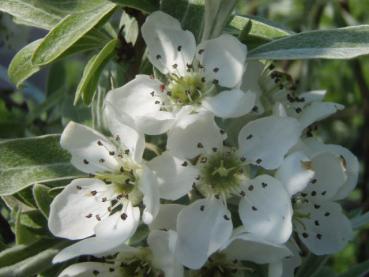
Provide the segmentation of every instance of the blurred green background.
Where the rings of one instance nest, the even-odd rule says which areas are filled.
[[[6,71],[12,56],[27,43],[43,36],[44,32],[13,23],[10,16],[0,13],[0,139],[40,135],[48,133],[60,133],[64,123],[72,119],[80,122],[89,121],[91,117],[89,109],[82,106],[73,107],[73,97],[83,70],[84,60],[80,57],[74,56],[52,65],[27,81],[24,87],[17,89],[8,80]],[[344,104],[346,109],[321,123],[319,133],[327,143],[338,143],[348,148],[361,160],[361,172],[358,187],[344,204],[345,209],[353,215],[369,210],[369,56],[353,60],[343,60],[289,61],[276,63],[279,69],[287,72],[300,81],[300,90],[327,89],[327,100]],[[262,16],[296,32],[364,24],[369,24],[369,0],[239,0],[236,12],[242,15]],[[331,258],[329,262],[337,272],[343,272],[352,265],[369,259],[369,232],[367,228],[358,233],[354,240],[342,252]],[[7,212],[4,208],[0,220],[0,233],[3,242],[9,242],[14,239],[6,222]]]

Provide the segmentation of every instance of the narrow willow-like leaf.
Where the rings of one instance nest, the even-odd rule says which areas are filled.
[[[1,252],[0,253],[0,268],[15,264],[22,260],[35,255],[40,252],[50,247],[54,246],[57,242],[57,240],[45,239],[43,239],[28,245],[17,245],[10,248],[6,249]]]
[[[17,18],[20,18],[24,24],[45,29],[48,30],[52,28],[62,18],[57,15],[50,12],[45,9],[40,5],[34,5],[33,1],[17,0],[0,0],[0,11],[8,13]]]
[[[41,184],[35,184],[33,187],[33,195],[36,203],[40,212],[42,213],[45,218],[48,218],[50,207],[50,205],[52,201],[52,199],[49,194],[49,187],[46,186]]]
[[[35,64],[42,65],[47,64],[55,60],[75,44],[80,39],[97,25],[109,14],[113,11],[116,5],[111,3],[107,3],[104,5],[100,6],[94,10],[83,13],[70,15],[67,16],[54,27],[42,41],[34,53],[31,61]]]
[[[40,252],[36,252],[34,256],[30,256],[26,259],[22,260],[19,262],[6,267],[0,268],[0,276],[34,276],[38,273],[42,272],[49,268],[53,266],[52,261],[53,257],[58,253],[61,248],[65,247],[68,243],[64,242],[60,242]]]
[[[140,10],[147,13],[150,13],[158,9],[159,9],[158,1],[154,0],[109,0],[112,2],[123,6],[132,8]]]
[[[32,64],[31,59],[34,52],[41,42],[41,38],[29,44],[23,48],[15,55],[10,64],[8,70],[8,74],[10,79],[17,87],[21,85],[25,80],[40,70],[40,67]]]
[[[369,54],[369,25],[360,25],[362,26],[357,26],[341,28],[330,30],[324,30],[305,32],[289,36],[288,37],[275,40],[260,46],[254,49],[248,53],[248,59],[268,59],[279,60],[302,59],[348,59],[363,55]]]
[[[103,4],[106,0],[91,0],[87,1],[83,0],[73,0],[72,4],[70,0],[57,0],[59,1],[51,0],[2,0],[0,3],[0,11],[8,13],[15,17],[16,22],[27,25],[48,30],[52,28],[65,16],[69,14],[85,12],[89,11]]]
[[[23,84],[23,82],[41,69],[41,67],[31,62],[32,57],[37,48],[41,44],[42,39],[33,42],[29,44],[19,51],[13,58],[9,66],[8,70],[8,74],[11,81],[18,87]],[[75,44],[60,56],[59,55],[58,59],[64,58],[66,56],[74,54],[80,52],[100,48],[102,41],[98,41],[98,38],[92,37],[96,32],[92,32],[90,36],[86,36],[81,39]]]
[[[79,99],[82,98],[85,104],[90,104],[91,101],[95,93],[97,85],[101,72],[105,65],[113,56],[115,52],[115,48],[117,44],[117,39],[113,39],[105,45],[105,47],[97,54],[91,58],[85,67],[82,78],[78,85],[75,97],[75,105]]]
[[[239,30],[235,33],[239,34],[239,39],[247,45],[248,49],[252,49],[275,39],[282,38],[294,33],[279,26],[275,23],[263,18],[251,16],[234,16],[230,23],[229,27]]]
[[[66,151],[62,150],[59,144],[59,135],[47,135],[45,136],[21,139],[16,139],[4,141],[0,143],[0,195],[6,195],[13,194],[32,184],[44,181],[67,179],[71,179],[80,174],[70,163],[70,156]]]

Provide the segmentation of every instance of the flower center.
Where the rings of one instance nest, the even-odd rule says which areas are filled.
[[[122,276],[138,276],[153,277],[157,277],[164,276],[164,273],[160,270],[152,266],[151,261],[152,257],[151,256],[151,252],[148,248],[144,248],[136,255],[122,258],[119,265],[122,272]]]
[[[188,75],[179,77],[175,75],[171,76],[171,81],[168,86],[168,94],[173,101],[178,104],[184,105],[193,104],[199,104],[200,101],[206,93],[206,85],[204,80],[201,74],[197,73],[189,73]]]
[[[239,158],[235,153],[231,151],[225,152],[219,152],[211,155],[207,157],[200,157],[199,162],[202,166],[201,167],[201,171],[200,182],[198,188],[205,196],[216,195],[222,195],[227,198],[231,193],[235,192],[244,176],[243,173],[243,166],[242,162]]]
[[[211,256],[207,262],[201,269],[194,272],[192,276],[195,277],[211,277],[234,276],[244,276],[245,271],[254,272],[253,268],[244,266],[240,261],[236,260],[231,261],[227,260],[226,254],[220,253],[216,253]]]

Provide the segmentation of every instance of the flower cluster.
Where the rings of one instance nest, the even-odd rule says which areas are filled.
[[[61,137],[61,146],[72,154],[72,164],[90,177],[73,180],[52,202],[49,220],[49,229],[55,236],[79,241],[62,250],[54,259],[55,263],[86,255],[105,258],[69,266],[58,276],[183,276],[187,270],[194,276],[242,276],[243,272],[255,270],[255,264],[268,264],[270,276],[293,276],[294,269],[299,266],[301,253],[307,250],[317,255],[331,254],[341,250],[352,237],[352,227],[337,201],[346,197],[355,187],[358,178],[359,164],[354,155],[348,150],[338,145],[323,144],[315,136],[316,123],[343,108],[340,104],[323,102],[325,91],[296,92],[296,84],[289,76],[259,62],[246,62],[247,48],[233,36],[225,34],[197,45],[193,33],[183,30],[177,20],[162,12],[155,12],[146,18],[141,30],[148,49],[147,57],[155,68],[155,76],[139,75],[127,84],[108,93],[104,103],[104,116],[109,135],[104,135],[86,126],[70,121]]]

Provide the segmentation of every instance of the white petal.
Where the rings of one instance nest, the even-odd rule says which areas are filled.
[[[311,104],[304,108],[299,119],[300,122],[303,128],[307,127],[313,123],[321,120],[344,108],[345,107],[339,104],[324,102],[312,102]]]
[[[239,117],[248,113],[252,110],[255,104],[256,95],[250,91],[244,92],[238,89],[228,91],[224,91],[214,96],[203,98],[202,105],[207,109],[214,113],[217,117],[226,118],[234,118]]]
[[[134,128],[134,126],[129,126],[134,122],[127,122],[127,118],[119,116],[118,112],[113,108],[105,108],[105,118],[108,126],[111,133],[115,139],[119,138],[118,141],[122,147],[122,149],[129,149],[129,155],[137,162],[141,162],[143,154],[145,147],[145,139],[144,135]]]
[[[303,190],[307,186],[309,182],[314,176],[314,172],[311,167],[311,162],[309,158],[305,154],[301,152],[294,152],[286,157],[279,169],[277,171],[275,177],[284,185],[291,196]]]
[[[252,121],[242,128],[239,134],[239,148],[242,155],[250,162],[261,166],[267,169],[274,169],[278,167],[282,164],[284,157],[290,148],[295,145],[298,141],[301,131],[300,125],[296,119],[289,117],[285,117],[269,116]]]
[[[156,11],[148,16],[142,27],[142,35],[148,48],[148,56],[151,63],[164,74],[171,73],[176,73],[180,75],[185,75],[187,68],[186,64],[192,64],[196,49],[196,40],[191,32],[182,30],[179,22],[174,18],[167,14],[160,11]]]
[[[119,269],[117,269],[113,266],[111,264],[96,262],[83,262],[85,263],[81,263],[73,264],[64,269],[58,276],[59,277],[82,277],[101,276],[114,277],[118,277],[120,276],[119,271]]]
[[[218,80],[220,85],[225,87],[232,88],[241,82],[242,76],[245,69],[245,65],[247,50],[246,46],[243,44],[236,38],[228,34],[224,34],[216,38],[206,41],[198,46],[198,55],[197,57],[200,62],[205,68],[205,72],[207,80]]]
[[[176,246],[176,258],[184,265],[193,269],[198,269],[205,263],[210,255],[216,251],[227,242],[231,235],[232,229],[232,224],[230,212],[226,208],[222,202],[216,199],[200,199],[185,208],[178,214],[177,226],[178,238]]]
[[[339,145],[326,145],[327,149],[332,152],[337,154],[340,158],[347,177],[346,181],[338,191],[336,195],[334,196],[334,200],[340,200],[345,198],[353,191],[357,184],[360,167],[359,162],[355,155],[345,148]]]
[[[259,83],[260,77],[265,67],[264,64],[259,61],[248,61],[246,70],[244,73],[242,80],[241,88],[244,92],[249,90],[253,92],[258,96],[262,95],[262,90]]]
[[[171,129],[168,133],[167,148],[171,153],[177,157],[190,159],[202,153],[210,153],[214,147],[219,149],[222,145],[224,138],[219,127],[215,124],[214,117],[210,112],[202,112],[195,114],[187,114],[182,116]]]
[[[289,238],[292,232],[292,207],[289,195],[283,185],[276,179],[267,175],[261,175],[252,180],[248,181],[244,186],[243,192],[245,196],[241,198],[239,205],[239,212],[240,218],[247,231],[255,237],[275,243],[285,243]],[[278,199],[277,201],[273,201],[270,199]]]
[[[158,215],[156,217],[153,222],[149,226],[151,230],[160,229],[164,229],[176,231],[177,217],[180,211],[186,206],[178,204],[161,204],[160,207]]]
[[[349,240],[353,238],[353,233],[350,221],[346,217],[342,212],[340,205],[332,202],[319,203],[317,202],[309,201],[309,203],[305,203],[298,209],[299,213],[308,214],[309,218],[304,217],[300,219],[302,223],[296,223],[296,230],[301,240],[309,249],[313,253],[317,255],[324,255],[336,253],[344,248]]]
[[[305,188],[304,193],[308,194],[316,200],[321,200],[332,199],[343,185],[347,179],[341,160],[336,155],[329,152],[323,152],[313,157],[311,165],[313,170],[315,174],[309,185]]]
[[[82,171],[89,173],[93,173],[105,171],[114,171],[119,170],[119,165],[116,159],[108,153],[111,152],[116,152],[115,146],[111,143],[101,134],[91,128],[74,122],[69,122],[62,134],[60,143],[62,147],[72,154],[72,164]]]
[[[237,236],[233,237],[231,242],[223,252],[227,255],[227,259],[235,259],[245,261],[250,261],[258,264],[262,264],[276,262],[292,254],[288,248],[284,245],[277,244],[273,243],[257,238],[250,234],[245,233]]]
[[[99,180],[83,178],[74,180],[68,185],[64,189],[61,193],[56,196],[50,206],[50,212],[48,226],[53,235],[73,240],[85,238],[94,234],[94,228],[100,222],[95,218],[97,216],[103,219],[108,207],[110,205],[109,201],[102,201],[103,196],[104,197],[110,198],[111,192],[106,184]]]
[[[155,231],[151,231],[148,237],[147,241],[150,248],[153,254],[153,265],[157,268],[163,270],[166,277],[181,277],[184,273],[184,269],[182,265],[178,263],[173,253],[176,236],[176,232],[168,231],[169,232],[156,230]]]
[[[305,101],[305,103],[307,103],[323,101],[324,98],[326,94],[326,90],[313,90],[315,91],[310,91],[302,93],[299,97],[299,98],[303,98]]]
[[[137,75],[135,79],[121,87],[113,90],[108,93],[105,99],[105,110],[108,110],[107,114],[109,114],[109,108],[114,110],[123,117],[133,120],[138,130],[146,134],[155,135],[165,132],[171,125],[174,118],[170,112],[160,111],[162,100],[162,93],[160,89],[161,84],[158,80],[150,78],[150,76],[144,75]]]
[[[78,242],[62,250],[53,258],[53,263],[58,263],[83,255],[88,255],[103,256],[109,254],[115,253],[135,232],[139,223],[140,213],[138,207],[134,207],[129,203],[125,211],[126,216],[124,220],[121,212],[117,212],[109,217],[98,225],[95,227],[96,237],[91,237]]]
[[[157,179],[153,173],[149,168],[145,166],[143,172],[143,174],[140,181],[139,188],[144,195],[143,200],[143,204],[146,206],[143,212],[142,219],[145,224],[150,224],[159,212],[160,204],[160,199],[158,186]]]
[[[187,160],[178,158],[173,156],[168,152],[165,152],[159,156],[158,156],[153,159],[148,163],[148,167],[152,170],[158,179],[159,189],[161,198],[171,200],[176,200],[185,195],[192,189],[193,184],[196,180],[196,178],[199,174],[199,170],[195,167],[190,164]]]

